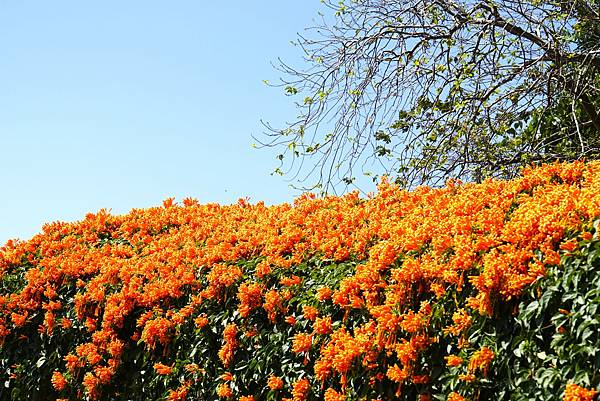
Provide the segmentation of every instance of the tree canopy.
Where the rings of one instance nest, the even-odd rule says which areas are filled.
[[[261,144],[280,149],[278,171],[306,174],[299,179],[311,181],[327,192],[340,182],[350,184],[360,170],[366,174],[387,173],[406,186],[425,183],[435,185],[451,177],[477,181],[488,176],[512,177],[524,164],[557,160],[591,159],[600,156],[600,3],[596,0],[490,0],[480,1],[458,0],[366,0],[340,1],[325,0],[333,16],[322,15],[319,23],[299,36],[297,43],[305,53],[306,63],[301,69],[282,62],[277,66],[283,74],[281,85],[300,110],[297,119],[280,128],[266,123],[268,130]]]

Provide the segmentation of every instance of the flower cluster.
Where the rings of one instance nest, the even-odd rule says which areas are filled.
[[[234,324],[229,324],[225,329],[223,333],[224,343],[220,350],[218,354],[222,362],[225,367],[229,367],[232,362],[234,357],[234,353],[238,345],[237,334],[237,326]]]
[[[565,391],[563,401],[593,401],[597,393],[594,389],[586,389],[577,385],[573,383],[567,383]]]
[[[259,349],[256,322],[263,319],[260,327],[277,327],[289,334],[287,348],[307,366],[305,374],[282,381],[280,372],[268,372],[260,386],[289,395],[295,401],[305,400],[311,393],[331,401],[343,400],[353,368],[359,369],[373,388],[384,382],[396,386],[419,385],[427,398],[431,364],[423,359],[443,338],[452,350],[440,363],[470,383],[489,376],[497,351],[492,344],[474,347],[466,340],[477,318],[493,316],[499,304],[519,298],[526,287],[544,275],[546,267],[560,263],[560,252],[575,252],[578,243],[566,240],[568,234],[586,232],[600,215],[600,163],[553,164],[524,170],[522,176],[510,181],[489,180],[477,185],[450,181],[444,188],[419,187],[411,192],[383,180],[376,193],[363,200],[357,193],[320,198],[306,193],[292,203],[272,206],[242,200],[233,205],[200,204],[188,198],[179,206],[170,198],[160,207],[137,209],[118,217],[102,210],[76,223],[51,222],[29,241],[10,241],[0,249],[0,279],[7,283],[0,294],[0,342],[33,336],[77,338],[50,380],[54,389],[99,399],[104,385],[110,385],[128,349],[141,345],[149,355],[168,356],[173,342],[189,322],[198,335],[220,334],[219,367],[233,372],[242,343]],[[295,268],[317,260],[330,264],[353,263],[353,268],[307,295],[303,291],[312,282],[310,269]],[[189,380],[178,382],[169,390],[169,399],[184,400],[197,379],[199,369],[185,371]],[[213,390],[219,397],[251,399],[228,381]],[[228,301],[236,304],[227,322],[211,320],[210,312]],[[564,400],[587,399],[585,393],[569,383]],[[155,375],[170,377],[174,365],[154,364]],[[462,396],[452,392],[447,399],[460,400]]]

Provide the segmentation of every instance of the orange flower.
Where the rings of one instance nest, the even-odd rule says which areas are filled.
[[[226,326],[223,332],[223,337],[226,342],[231,343],[235,343],[236,341],[237,332],[238,330],[236,325],[232,323]]]
[[[262,296],[263,290],[264,288],[262,284],[258,283],[253,283],[243,282],[239,287],[237,296],[240,301],[238,308],[239,313],[243,317],[247,317],[253,309],[255,309],[261,306]]]
[[[257,328],[255,327],[253,327],[244,332],[244,336],[247,338],[251,338],[255,337],[259,334]]]
[[[446,357],[445,356],[447,366],[454,367],[459,366],[463,363],[463,359],[462,358],[455,355],[450,355]]]
[[[182,401],[186,400],[188,391],[187,386],[183,385],[174,390],[169,390],[169,393],[167,397],[167,401]]]
[[[12,312],[14,313],[11,313],[11,319],[15,325],[16,327],[20,327],[24,325],[26,321],[28,315],[26,311],[24,314],[20,314],[16,313]]]
[[[415,333],[420,331],[424,327],[425,322],[421,314],[410,311],[402,316],[403,320],[401,321],[400,325],[402,329],[409,333]]]
[[[469,361],[468,370],[470,373],[474,373],[475,371],[480,370],[483,372],[484,377],[486,377],[488,372],[490,362],[494,359],[495,355],[488,347],[484,346],[473,354]]]
[[[302,308],[303,313],[303,317],[308,320],[313,321],[317,318],[318,314],[319,313],[317,309],[313,307],[308,305],[304,305]]]
[[[146,321],[141,336],[141,340],[145,342],[150,349],[155,348],[156,344],[159,343],[164,346],[166,346],[170,340],[174,324],[167,319],[160,317]]]
[[[66,387],[67,383],[66,379],[64,377],[60,372],[54,370],[51,380],[53,386],[57,391],[61,391],[62,390]]]
[[[309,381],[305,378],[299,380],[294,383],[292,387],[293,387],[292,391],[293,401],[304,401],[307,397],[310,387]]]
[[[66,350],[65,365],[74,386],[85,388],[89,398],[100,398],[100,385],[110,380],[125,348],[141,339],[149,350],[169,352],[171,338],[191,323],[204,328],[210,317],[195,317],[198,310],[231,302],[231,294],[237,294],[239,315],[248,316],[262,307],[271,322],[290,313],[284,305],[299,293],[312,272],[295,267],[312,266],[312,259],[345,260],[352,256],[357,262],[343,279],[317,291],[313,302],[329,300],[345,314],[346,329],[331,330],[328,314],[299,301],[305,319],[315,321],[311,328],[321,347],[314,347],[308,333],[294,338],[296,350],[315,351],[314,372],[316,380],[338,380],[343,389],[352,367],[361,366],[370,371],[383,361],[389,377],[401,383],[406,374],[415,381],[416,360],[444,333],[453,348],[467,349],[466,335],[472,323],[471,310],[493,316],[495,304],[517,299],[526,287],[544,275],[547,266],[560,263],[560,249],[573,252],[582,241],[595,239],[587,231],[599,217],[600,162],[547,165],[523,170],[522,176],[510,181],[491,180],[478,184],[452,181],[442,188],[420,187],[410,192],[384,180],[375,194],[362,200],[357,193],[324,197],[303,194],[291,204],[268,206],[243,200],[233,205],[200,204],[186,199],[182,207],[171,199],[162,207],[133,210],[124,216],[113,216],[105,210],[89,214],[79,223],[48,223],[39,234],[27,241],[10,241],[0,248],[0,275],[25,268],[23,287],[15,294],[0,294],[0,344],[5,338],[27,339],[28,315],[43,316],[40,332],[50,334],[58,321],[65,331],[77,324],[90,332]],[[223,343],[218,355],[225,366],[230,366],[239,346],[257,342],[238,339],[238,327],[230,324],[223,333]],[[464,380],[475,380],[475,373],[487,375],[494,353],[480,349],[470,358]],[[453,320],[441,333],[429,332],[429,316],[434,308]],[[470,295],[466,303],[459,295],[455,308],[437,308],[438,299],[457,292]],[[356,327],[349,321],[358,308],[366,322]],[[65,287],[77,289],[72,303],[63,301]],[[124,334],[124,325],[139,315],[133,333]],[[296,328],[307,325],[290,315],[284,320]],[[458,357],[448,356],[447,365],[459,367]],[[431,299],[416,310],[414,301]],[[565,394],[576,394],[575,385],[569,385]],[[253,332],[245,320],[243,330]]]
[[[464,397],[460,396],[459,394],[455,392],[451,392],[448,396],[447,401],[466,401]]]
[[[200,329],[206,326],[209,322],[208,318],[204,316],[198,316],[198,317],[194,319],[194,324],[195,322],[196,327]]]
[[[173,369],[173,367],[171,366],[165,365],[161,363],[155,363],[154,365],[154,369],[158,375],[170,375]]]
[[[328,334],[332,332],[332,324],[331,317],[327,316],[328,317],[321,318],[317,318],[313,325],[314,333],[323,335]]]
[[[96,398],[97,396],[97,391],[98,393],[97,387],[99,383],[98,379],[91,372],[87,372],[89,373],[86,373],[83,379],[83,385],[86,391],[92,398]]]
[[[475,381],[476,377],[471,373],[467,373],[469,374],[460,374],[458,378],[459,378],[459,380],[467,382],[471,382]]]
[[[122,354],[124,346],[123,342],[119,340],[111,340],[107,345],[107,350],[110,355],[114,358],[119,358]]]
[[[77,368],[82,366],[80,361],[78,357],[72,354],[68,354],[63,358],[66,363],[67,370],[72,373]]]
[[[271,272],[271,269],[270,265],[267,261],[263,261],[259,263],[258,263],[256,267],[256,275],[258,278],[262,278],[267,275]]]
[[[237,338],[237,326],[233,323],[226,326],[223,332],[223,336],[225,343],[219,351],[218,355],[222,362],[227,367],[232,363],[235,351],[238,345]]]
[[[316,298],[321,302],[327,300],[331,299],[333,292],[329,287],[322,287],[317,290]]]
[[[346,397],[342,394],[338,393],[335,389],[331,388],[329,388],[325,391],[324,396],[324,400],[327,401],[345,401]]]
[[[440,284],[435,282],[430,284],[430,291],[434,293],[437,298],[441,298],[446,292],[446,289]]]
[[[229,367],[233,361],[234,356],[235,346],[231,343],[225,343],[221,348],[218,353],[218,355],[220,359],[225,367]]]
[[[292,351],[298,353],[307,352],[311,348],[312,344],[312,335],[310,334],[299,333],[294,336],[293,340]]]
[[[409,375],[407,371],[403,369],[401,369],[398,365],[394,365],[394,366],[389,367],[387,372],[387,376],[390,380],[394,382],[401,383],[407,379]]]
[[[193,198],[188,197],[183,199],[183,205],[187,207],[198,206],[199,204],[198,200]]]
[[[576,239],[572,239],[564,242],[560,245],[560,249],[569,251],[570,252],[574,251],[578,246],[577,240]]]
[[[268,317],[271,322],[275,322],[276,317],[278,312],[283,309],[282,304],[282,298],[276,290],[270,289],[265,295],[265,299],[263,307],[267,313]]]
[[[228,384],[222,384],[217,387],[217,395],[222,398],[228,398],[232,396],[233,394],[232,390],[231,389]]]
[[[82,358],[86,358],[90,365],[96,365],[102,360],[102,356],[98,352],[98,348],[95,344],[91,343],[87,343],[85,344],[81,344],[76,347],[77,354]]]
[[[190,373],[194,373],[200,370],[200,366],[195,363],[192,363],[184,365],[184,369],[185,371]]]
[[[280,280],[280,284],[284,286],[290,286],[299,285],[302,281],[302,279],[298,276],[295,275],[290,277],[285,277],[281,279]]]
[[[276,376],[272,375],[268,378],[267,385],[271,390],[278,390],[282,388],[284,384],[282,379]]]
[[[444,329],[444,333],[448,333],[457,336],[466,331],[471,325],[472,319],[470,315],[463,309],[460,309],[454,313],[452,318],[454,325]]]
[[[573,383],[567,383],[565,391],[563,401],[593,401],[597,393],[597,391],[593,389],[587,389],[579,386]]]
[[[66,318],[62,318],[60,324],[61,322],[61,327],[66,330],[66,329],[70,329],[72,326],[72,322],[70,319]]]

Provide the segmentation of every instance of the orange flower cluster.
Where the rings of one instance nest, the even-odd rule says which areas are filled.
[[[237,326],[234,324],[229,324],[225,329],[223,333],[224,343],[220,350],[218,354],[222,362],[225,367],[229,367],[233,360],[234,353],[238,345],[237,334]]]
[[[488,347],[484,346],[479,350],[474,353],[469,360],[468,369],[469,372],[473,373],[480,370],[486,378],[490,363],[494,359],[495,355]]]
[[[471,325],[472,319],[470,315],[463,309],[455,312],[452,318],[454,325],[444,329],[444,333],[449,333],[457,336],[466,331]]]
[[[263,285],[259,283],[245,283],[240,284],[238,291],[238,296],[239,302],[238,311],[242,317],[247,317],[250,313],[253,310],[260,307],[262,304]]]
[[[464,397],[455,392],[451,392],[453,393],[450,393],[447,399],[447,401],[466,401]]]
[[[282,379],[276,376],[272,375],[268,379],[267,383],[268,387],[272,390],[277,390],[282,389],[284,384]]]
[[[83,380],[83,385],[87,394],[93,399],[94,399],[98,398],[99,392],[98,388],[99,382],[98,378],[91,372],[87,372],[84,377]]]
[[[339,377],[342,389],[353,366],[361,366],[372,372],[372,378],[385,376],[397,382],[422,382],[424,377],[418,358],[442,335],[460,343],[477,314],[493,314],[497,303],[520,296],[524,288],[545,274],[545,266],[560,263],[559,249],[572,252],[578,244],[564,241],[566,233],[591,231],[592,221],[600,216],[600,162],[555,164],[524,170],[522,177],[509,181],[488,180],[480,184],[449,183],[443,188],[420,187],[411,192],[382,181],[376,194],[362,200],[357,193],[320,198],[305,193],[292,204],[269,206],[241,201],[233,205],[200,204],[188,198],[179,206],[170,198],[160,207],[134,210],[123,216],[114,216],[103,210],[75,223],[52,222],[29,241],[10,241],[0,248],[0,278],[26,266],[23,286],[11,293],[0,293],[0,343],[12,333],[21,333],[34,316],[44,316],[38,335],[55,336],[84,327],[92,339],[88,344],[75,344],[64,361],[72,379],[63,384],[56,375],[53,386],[83,385],[91,398],[98,398],[98,385],[108,382],[120,364],[125,342],[121,334],[127,320],[139,315],[131,342],[142,341],[150,351],[166,349],[182,324],[189,321],[202,329],[211,321],[198,311],[204,303],[222,301],[230,292],[236,301],[242,333],[244,320],[265,311],[271,323],[281,319],[296,328],[305,323],[299,316],[312,322],[313,334],[297,333],[292,341],[295,352],[314,352],[314,375],[318,381]],[[335,262],[356,261],[360,263],[332,288],[323,287],[302,310],[289,310],[290,300],[302,291],[307,278],[289,268],[316,258]],[[454,324],[436,333],[430,329],[431,310],[448,293],[459,293],[468,287],[472,297],[445,311]],[[238,326],[231,324],[225,328],[219,357],[226,368],[233,364],[238,343]],[[471,355],[468,374],[486,373],[493,354],[482,348]],[[294,384],[294,400],[302,400],[311,384],[308,380]],[[345,326],[345,318],[356,311],[365,317],[362,324]],[[72,303],[67,305],[60,295],[65,287],[76,291]],[[220,397],[230,397],[233,391],[225,383],[218,388]],[[239,261],[256,261],[251,270]],[[388,362],[385,367],[377,366],[382,355]],[[458,365],[457,359],[447,359],[450,366]],[[330,316],[334,307],[343,313]],[[337,398],[331,389],[328,398]]]
[[[174,321],[165,318],[159,317],[157,318],[146,321],[141,336],[141,340],[145,342],[151,350],[155,347],[158,342],[164,346],[169,343],[171,336],[171,331],[174,326]]]
[[[275,322],[278,314],[282,312],[286,313],[286,309],[283,306],[283,297],[275,290],[271,289],[265,294],[263,307],[267,313],[268,319],[273,323]]]
[[[333,292],[330,288],[326,287],[320,287],[317,292],[317,296],[316,296],[319,301],[325,301],[331,299]]]
[[[168,375],[172,373],[173,367],[159,363],[155,363],[154,366],[154,370],[160,375]]]
[[[371,324],[353,336],[343,327],[333,332],[327,345],[322,348],[320,358],[315,363],[314,369],[316,378],[322,382],[332,375],[333,371],[342,375],[342,385],[345,386],[347,372],[351,369],[354,360],[364,354],[365,355],[365,362],[374,362],[376,355],[369,352],[371,348],[370,337],[374,325]]]
[[[317,318],[318,314],[318,310],[314,307],[309,305],[304,305],[302,308],[303,317],[308,320],[313,321]]]
[[[311,334],[299,333],[294,336],[293,341],[292,348],[293,352],[297,353],[301,353],[309,351],[312,345],[312,341],[313,337]]]
[[[309,379],[304,378],[297,381],[293,384],[292,397],[293,395],[293,401],[303,401],[307,399],[308,393],[310,389],[310,384],[308,380]]]
[[[167,399],[167,401],[182,401],[186,400],[188,392],[188,390],[186,386],[183,385],[174,390],[170,390]]]
[[[222,398],[228,398],[232,396],[233,395],[233,391],[232,390],[228,384],[220,384],[217,388],[217,395]]]
[[[314,331],[317,334],[325,335],[331,333],[332,331],[332,322],[331,317],[327,316],[328,317],[320,318],[316,318],[316,319],[313,325]]]
[[[459,366],[463,363],[463,359],[462,358],[455,355],[450,355],[446,357],[445,358],[448,366],[453,367]]]
[[[567,383],[565,391],[563,401],[593,401],[597,393],[594,389],[586,389],[577,385],[573,383]]]
[[[334,389],[333,388],[329,388],[325,391],[324,396],[324,400],[327,401],[345,401],[346,397],[342,394],[341,394]]]
[[[54,388],[59,391],[64,389],[66,387],[67,383],[66,379],[64,377],[60,372],[56,371],[55,371],[52,376],[51,381]]]

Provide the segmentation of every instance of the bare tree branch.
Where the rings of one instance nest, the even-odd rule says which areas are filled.
[[[548,2],[507,0],[468,1],[464,0],[358,0],[343,2],[329,0],[324,3],[337,15],[334,23],[323,22],[299,37],[299,44],[306,56],[306,69],[296,69],[280,61],[277,67],[284,76],[280,85],[288,95],[298,99],[299,117],[281,129],[266,124],[268,131],[261,142],[263,146],[281,148],[282,172],[293,172],[300,182],[313,181],[325,191],[332,191],[340,184],[351,185],[358,165],[367,175],[390,174],[406,185],[439,184],[449,177],[477,180],[487,176],[512,176],[522,164],[540,161],[598,157],[600,145],[600,19],[597,0],[557,0]]]

